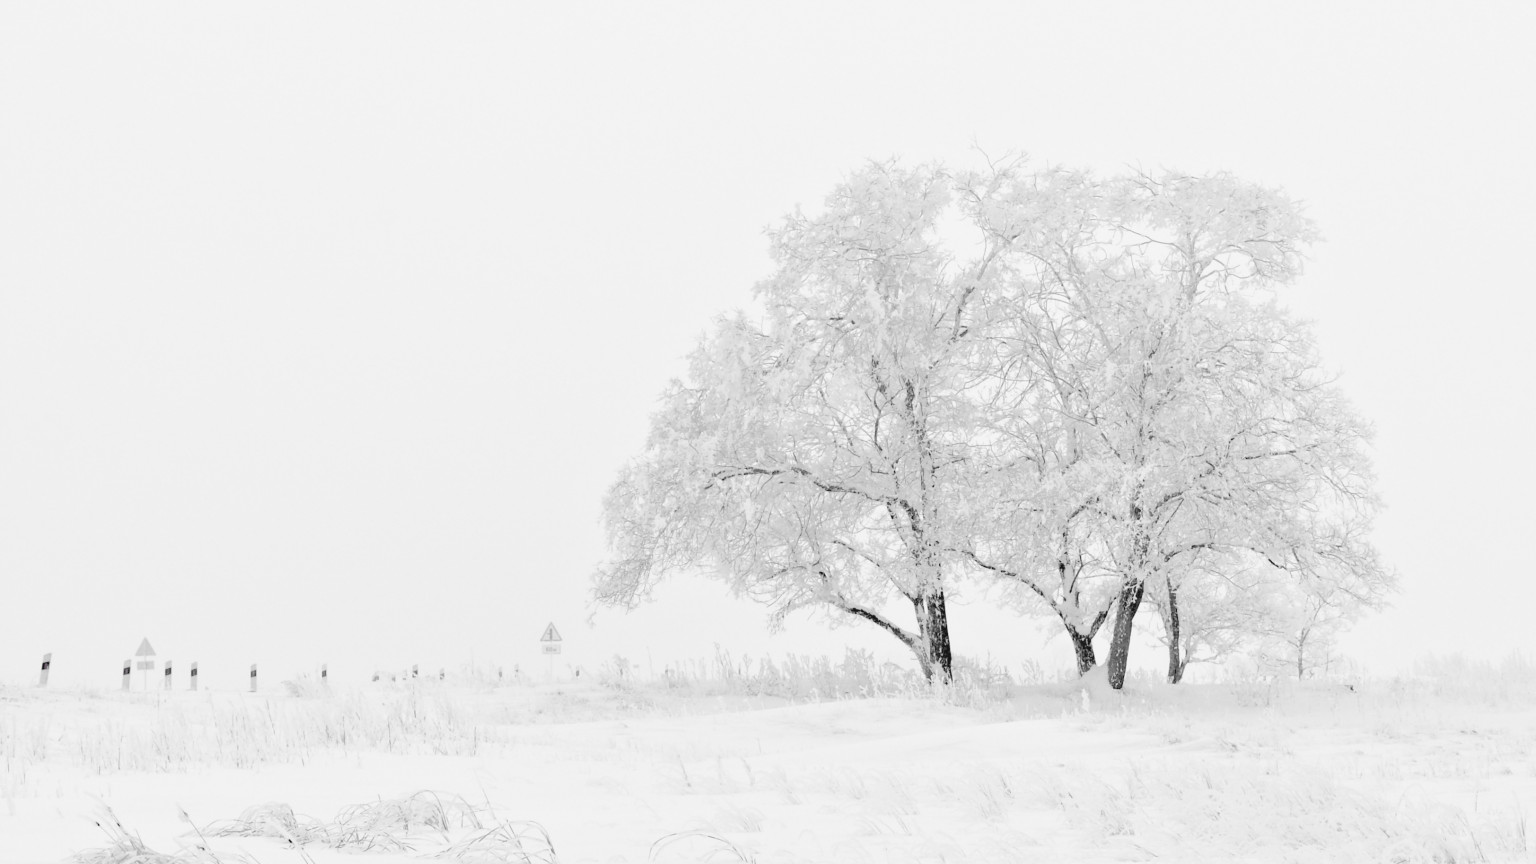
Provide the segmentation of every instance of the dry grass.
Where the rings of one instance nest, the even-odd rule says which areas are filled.
[[[399,799],[385,799],[348,806],[329,822],[298,815],[285,803],[271,803],[249,808],[238,818],[210,825],[204,831],[214,836],[267,837],[281,839],[297,847],[313,844],[358,851],[393,852],[414,851],[418,835],[430,832],[446,842],[453,831],[461,829],[484,829],[479,810],[457,794],[423,790]]]
[[[536,822],[519,822],[507,821],[477,832],[433,855],[433,857],[448,858],[467,864],[557,864],[558,859],[552,842],[546,830]]]
[[[106,847],[79,852],[72,857],[74,864],[257,864],[253,859],[238,853],[215,853],[209,849],[205,840],[192,848],[175,853],[162,853],[147,847],[138,835],[124,827],[111,808],[103,805],[95,824],[107,835],[109,842]]]
[[[650,849],[647,860],[659,864],[676,861],[698,862],[698,864],[712,864],[716,862],[742,862],[746,864],[755,864],[756,858],[729,840],[718,835],[700,831],[691,831],[666,835],[653,843]]]

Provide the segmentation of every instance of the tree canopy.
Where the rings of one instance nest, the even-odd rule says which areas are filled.
[[[613,554],[594,577],[599,601],[633,605],[670,572],[702,568],[783,615],[811,606],[879,625],[912,650],[925,674],[946,680],[952,661],[945,596],[961,578],[1010,586],[1026,606],[1055,616],[1071,639],[1081,672],[1097,662],[1092,640],[1110,620],[1110,683],[1122,686],[1136,612],[1149,589],[1160,612],[1174,681],[1191,659],[1211,659],[1268,627],[1294,634],[1379,603],[1392,584],[1366,539],[1376,502],[1364,448],[1369,433],[1322,370],[1308,326],[1283,311],[1275,292],[1296,278],[1316,230],[1287,196],[1224,175],[1143,174],[1106,178],[1013,162],[956,174],[936,165],[871,164],[835,188],[818,215],[794,214],[769,233],[776,271],[756,288],[757,311],[722,317],[692,355],[687,378],[667,388],[645,449],[613,485],[604,506]],[[910,624],[890,611],[910,604]]]

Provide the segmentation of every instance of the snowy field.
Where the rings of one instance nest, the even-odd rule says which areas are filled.
[[[1256,681],[1169,686],[1138,679],[1117,695],[1099,683],[963,684],[937,699],[871,673],[858,681],[829,666],[769,677],[749,674],[637,682],[606,672],[571,681],[504,683],[467,677],[320,689],[302,682],[258,694],[219,692],[157,694],[0,688],[0,861],[419,862],[696,862],[1143,861],[1454,862],[1527,860],[1536,845],[1528,835],[1536,799],[1536,674],[1526,662],[1479,667],[1444,663],[1412,678],[1313,684]]]

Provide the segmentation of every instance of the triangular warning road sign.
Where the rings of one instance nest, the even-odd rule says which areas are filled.
[[[546,628],[541,638],[540,642],[558,642],[562,641],[562,637],[560,636],[552,621]]]
[[[140,657],[155,656],[156,652],[148,641],[146,636],[142,641],[135,655]]]

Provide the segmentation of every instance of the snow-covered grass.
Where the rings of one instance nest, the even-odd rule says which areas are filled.
[[[1031,670],[968,669],[954,687],[938,691],[856,653],[837,660],[748,660],[722,655],[643,680],[619,658],[575,681],[508,684],[469,676],[329,690],[299,685],[271,695],[0,690],[0,862],[77,859],[84,862],[404,861],[527,862],[632,861],[1217,861],[1462,862],[1527,860],[1536,847],[1528,833],[1536,789],[1536,667],[1521,657],[1490,665],[1441,657],[1400,678],[1305,683],[1252,679],[1170,687],[1140,677],[1117,694],[1095,673],[1085,680],[1051,680]]]

